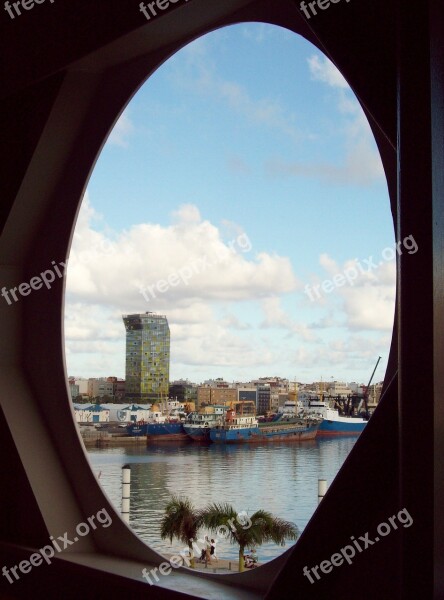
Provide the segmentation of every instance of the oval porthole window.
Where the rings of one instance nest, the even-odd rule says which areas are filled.
[[[144,83],[116,122],[92,174],[77,221],[68,266],[65,318],[66,355],[72,404],[90,461],[105,491],[120,511],[122,465],[131,465],[130,525],[141,538],[165,555],[187,551],[182,526],[191,516],[193,567],[203,569],[210,560],[217,572],[257,567],[279,555],[296,540],[317,507],[319,479],[331,483],[378,404],[392,334],[395,291],[395,258],[401,252],[415,252],[414,239],[402,247],[395,246],[386,181],[377,147],[361,107],[342,75],[316,47],[297,35],[276,26],[254,23],[226,27],[201,37],[174,55]]]

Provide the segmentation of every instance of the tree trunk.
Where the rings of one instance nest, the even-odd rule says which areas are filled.
[[[245,548],[244,546],[240,546],[239,549],[239,572],[244,572],[244,548]]]
[[[195,568],[195,558],[193,549],[192,545],[188,544],[189,549],[190,553],[190,568]]]

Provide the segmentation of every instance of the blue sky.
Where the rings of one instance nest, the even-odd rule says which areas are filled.
[[[124,331],[120,313],[153,310],[168,315],[172,342],[171,378],[187,377],[195,381],[221,376],[231,381],[275,374],[307,381],[329,378],[366,381],[379,354],[383,357],[376,378],[383,379],[393,319],[395,262],[380,258],[382,251],[394,243],[387,189],[379,156],[367,122],[348,85],[332,64],[307,41],[281,28],[260,24],[245,24],[216,31],[183,48],[146,81],[121,115],[95,166],[76,228],[68,270],[65,330],[68,373],[80,376],[124,375]],[[379,267],[311,301],[303,286],[317,285],[374,256]],[[210,263],[215,254],[228,253],[224,260],[205,269],[195,268],[191,279],[144,299],[139,286],[151,286],[208,255]],[[235,242],[248,239],[248,251]]]

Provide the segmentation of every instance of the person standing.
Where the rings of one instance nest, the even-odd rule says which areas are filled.
[[[216,541],[213,539],[211,539],[211,543],[210,556],[214,559],[212,560],[218,561],[218,559],[216,553]]]
[[[211,558],[211,544],[209,539],[208,536],[205,536],[205,567],[210,562]]]

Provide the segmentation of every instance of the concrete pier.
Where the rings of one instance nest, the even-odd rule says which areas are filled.
[[[146,436],[128,436],[124,431],[126,430],[113,432],[92,428],[82,428],[80,431],[83,441],[86,447],[104,447],[128,445],[131,446],[135,445],[146,446],[147,440]]]
[[[218,573],[220,574],[232,572],[238,572],[238,560],[234,559],[228,560],[219,558],[217,561],[211,560],[206,566],[204,562],[199,562],[196,557],[195,562],[195,570],[211,572],[212,573]],[[177,555],[172,555],[165,555],[167,561],[173,556],[178,556]],[[246,572],[253,569],[245,569]],[[261,566],[259,562],[257,566]]]

